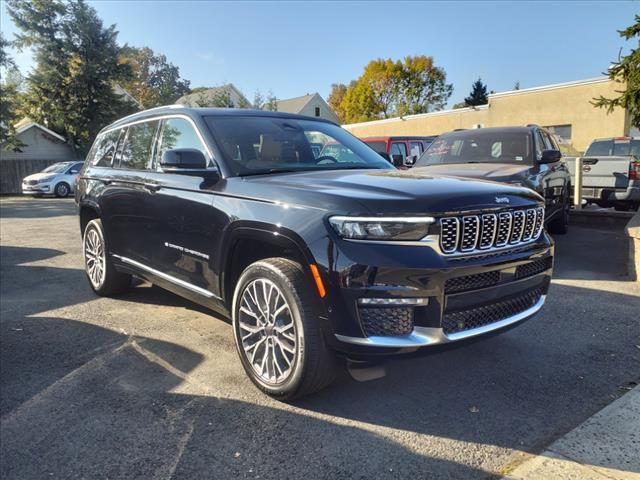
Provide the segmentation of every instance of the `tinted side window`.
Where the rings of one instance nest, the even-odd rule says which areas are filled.
[[[115,154],[120,130],[113,130],[102,135],[96,142],[95,152],[91,158],[91,163],[96,166],[101,167],[111,167]]]
[[[586,152],[585,156],[595,156],[602,155],[607,156],[611,155],[612,151],[613,143],[611,140],[607,140],[603,141],[597,141],[592,143]]]
[[[207,159],[209,156],[205,147],[198,136],[196,131],[193,126],[188,120],[181,118],[171,118],[164,121],[161,138],[156,159],[156,165],[166,150],[184,148],[191,148],[201,150]],[[209,160],[209,168],[214,164]]]
[[[391,155],[402,155],[403,161],[405,157],[406,159],[407,153],[407,148],[405,143],[393,143],[392,146],[391,151]]]
[[[151,121],[132,125],[129,128],[120,153],[119,168],[143,170],[149,168],[153,147],[156,132],[159,121]]]

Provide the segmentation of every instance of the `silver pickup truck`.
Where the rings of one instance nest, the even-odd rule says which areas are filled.
[[[613,207],[617,210],[637,209],[640,205],[640,137],[619,137],[615,138],[597,139],[593,141],[582,158],[582,198],[590,203],[594,203],[602,207]],[[572,177],[575,173],[575,162],[567,161]]]

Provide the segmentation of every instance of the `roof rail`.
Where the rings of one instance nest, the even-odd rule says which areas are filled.
[[[527,124],[526,127],[536,127],[540,128],[540,125],[536,124],[532,124],[534,123],[530,124]]]
[[[135,112],[122,118],[118,119],[116,123],[140,115],[140,114],[168,108],[189,108],[185,105],[177,104],[174,104],[170,105],[165,105],[143,110],[138,112]]]
[[[455,132],[460,131],[464,131],[469,129],[463,128],[458,128],[453,130]]]

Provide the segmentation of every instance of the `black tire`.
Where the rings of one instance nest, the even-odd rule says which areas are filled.
[[[571,204],[569,195],[565,195],[563,206],[562,210],[557,214],[555,218],[548,223],[547,228],[550,233],[555,234],[567,234],[569,226],[569,220]]]
[[[100,219],[95,219],[88,222],[83,234],[83,256],[85,264],[85,270],[90,285],[96,294],[103,296],[115,296],[128,290],[131,285],[131,275],[119,272],[115,268],[108,254],[108,245],[106,241],[102,224]],[[93,258],[93,265],[97,262],[102,264],[102,273],[99,275],[93,275],[91,268]]]
[[[614,205],[614,210],[616,211],[620,211],[624,212],[628,211],[632,208],[630,204],[628,203],[620,202],[616,202]]]
[[[250,264],[241,275],[235,287],[232,310],[234,338],[241,362],[248,376],[257,387],[268,395],[279,400],[291,400],[320,390],[329,385],[334,380],[337,369],[337,360],[335,354],[327,346],[320,326],[319,301],[301,265],[291,260],[283,258],[270,258]],[[271,334],[266,331],[267,327],[260,327],[259,317],[246,316],[247,307],[261,315],[270,311],[272,305],[260,311],[259,301],[247,305],[247,291],[260,283],[277,286],[274,308],[278,307],[278,301],[281,297],[286,303],[288,308],[283,315],[291,326],[282,328],[294,328],[292,336],[296,340],[289,374],[281,380],[270,381],[264,378],[255,370],[254,363],[256,354],[262,350],[262,356],[257,359],[259,364],[262,357],[267,356],[270,344],[272,353],[272,372],[276,374],[275,362],[285,357],[285,351],[281,348],[276,353],[276,345],[280,345],[282,333],[274,332],[278,319],[272,318],[273,324]],[[255,318],[255,322],[262,331],[247,335],[246,324],[241,320]],[[251,348],[251,342],[262,345],[253,348],[253,359],[249,358],[245,348]],[[262,368],[266,366],[268,375],[268,366],[262,360]],[[246,339],[255,334],[252,340]],[[271,317],[270,313],[262,318]]]
[[[65,182],[61,182],[55,185],[54,192],[55,196],[59,198],[63,198],[67,197],[70,193],[71,190],[69,185]]]

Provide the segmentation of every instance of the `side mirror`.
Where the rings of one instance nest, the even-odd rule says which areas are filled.
[[[160,163],[162,170],[175,171],[179,174],[179,170],[205,170],[207,167],[207,161],[203,153],[197,149],[186,148],[166,150],[163,154]]]
[[[542,158],[537,162],[541,164],[554,163],[560,161],[562,157],[561,151],[557,150],[545,150],[542,153]]]
[[[378,152],[382,157],[390,163],[392,162],[392,160],[388,153],[384,152]]]
[[[404,160],[403,155],[399,154],[395,154],[391,156],[392,158],[392,164],[397,167],[403,166],[404,164]]]

